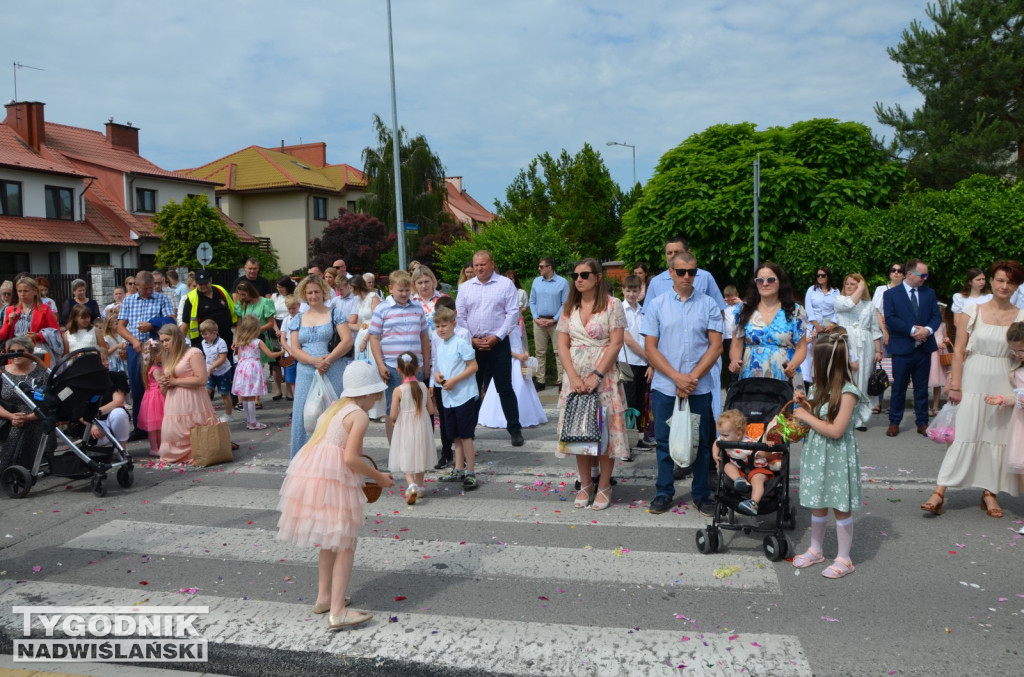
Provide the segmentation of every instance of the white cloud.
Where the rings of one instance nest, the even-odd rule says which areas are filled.
[[[881,135],[872,110],[876,101],[914,108],[920,100],[885,53],[913,18],[924,18],[923,0],[703,2],[578,3],[530,0],[507,3],[392,0],[400,123],[411,133],[424,133],[451,173],[463,175],[471,193],[488,207],[517,173],[539,152],[577,151],[585,141],[599,149],[617,181],[628,183],[632,174],[630,149],[604,147],[608,139],[637,145],[637,174],[646,181],[661,155],[692,134],[716,123],[750,121],[762,128],[820,116],[865,122]],[[361,148],[372,143],[371,114],[391,120],[385,3],[294,1],[140,3],[112,0],[103,4],[38,0],[6,14],[0,34],[4,58],[47,69],[19,71],[18,98],[46,101],[48,120],[99,130],[109,116],[140,126],[143,154],[165,168],[195,167],[249,145],[326,141],[329,161],[361,165]]]

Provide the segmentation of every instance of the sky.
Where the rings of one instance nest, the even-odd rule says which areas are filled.
[[[865,123],[879,136],[891,137],[891,130],[876,123],[875,102],[915,109],[922,101],[886,53],[914,18],[927,24],[924,0],[777,0],[761,3],[718,0],[637,0],[622,2],[554,0],[392,0],[398,121],[410,134],[423,134],[451,176],[462,176],[468,192],[490,210],[519,171],[540,153],[578,152],[587,142],[600,152],[614,180],[627,189],[632,182],[632,149],[605,144],[614,141],[636,145],[636,179],[647,182],[662,154],[711,125],[749,121],[762,129],[820,117]],[[391,123],[387,17],[385,0],[281,0],[144,2],[119,0],[0,0],[0,54],[7,70],[0,83],[3,100],[17,99],[46,103],[46,120],[101,131],[108,118],[139,127],[141,154],[164,169],[197,167],[249,146],[326,142],[328,162],[362,167],[361,150],[375,143],[371,118],[375,113]],[[43,69],[14,68],[14,62]]]

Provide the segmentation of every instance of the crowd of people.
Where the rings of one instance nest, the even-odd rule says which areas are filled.
[[[512,269],[501,272],[489,251],[477,251],[452,287],[418,262],[388,275],[385,295],[372,274],[352,275],[342,259],[324,270],[312,265],[301,280],[283,277],[272,287],[251,259],[229,290],[213,283],[207,271],[196,271],[180,282],[175,271],[138,271],[102,310],[79,279],[60,310],[48,299],[45,279],[22,275],[0,287],[4,308],[0,335],[10,352],[35,353],[39,360],[11,359],[4,368],[13,380],[39,378],[43,363],[83,347],[98,346],[112,373],[124,373],[131,394],[129,439],[149,438],[150,452],[168,463],[191,461],[189,429],[217,420],[212,399],[221,398],[224,417],[241,410],[250,431],[267,427],[256,418],[264,397],[292,402],[291,467],[282,492],[281,537],[301,544],[328,543],[335,548],[321,558],[321,592],[316,606],[336,629],[366,621],[363,612],[349,612],[334,586],[347,581],[360,514],[358,473],[389,487],[393,477],[364,463],[358,446],[370,420],[382,420],[391,447],[387,470],[404,476],[403,499],[411,505],[424,499],[425,473],[443,471],[437,480],[477,488],[474,437],[478,425],[506,428],[513,446],[524,445],[523,429],[547,422],[537,393],[552,384],[559,388],[559,434],[570,395],[597,394],[605,431],[596,453],[559,444],[559,456],[574,455],[579,479],[574,507],[601,511],[612,506],[615,462],[632,460],[635,449],[654,449],[658,472],[648,512],[658,515],[671,509],[680,472],[669,450],[669,423],[680,400],[699,418],[695,459],[690,467],[692,504],[707,517],[716,510],[708,474],[723,463],[714,440],[743,440],[738,411],[723,411],[723,390],[733,381],[760,377],[793,383],[796,417],[810,428],[802,453],[800,503],[812,511],[811,544],[792,564],[802,569],[824,561],[823,541],[829,510],[835,515],[839,552],[822,574],[835,579],[851,573],[852,514],[861,502],[857,433],[868,429],[874,416],[887,417],[886,436],[899,436],[912,383],[914,429],[923,436],[943,399],[956,407],[955,433],[924,511],[940,516],[948,487],[980,487],[980,507],[993,519],[1004,516],[996,495],[1024,490],[1024,457],[1017,433],[1024,432],[1024,266],[1000,260],[986,270],[972,268],[948,308],[928,285],[928,264],[917,258],[888,267],[889,282],[870,293],[862,271],[838,277],[822,266],[800,299],[788,275],[777,263],[762,263],[742,295],[732,285],[721,289],[681,237],[665,243],[665,270],[656,276],[639,264],[622,280],[619,300],[599,261],[584,258],[573,266],[568,280],[557,273],[554,259],[543,257],[527,294]],[[767,457],[748,477],[730,465],[725,473],[752,494],[738,509],[756,516],[770,462]],[[326,389],[342,399],[324,410],[315,426],[301,425],[308,401]],[[19,434],[30,434],[32,418],[5,394],[0,413]],[[868,399],[869,384],[880,369],[892,380],[889,398]],[[312,490],[331,499],[315,506],[302,492]],[[434,447],[435,417],[442,447]]]

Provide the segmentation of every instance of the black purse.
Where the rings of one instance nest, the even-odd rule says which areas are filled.
[[[868,381],[867,394],[870,396],[878,396],[883,394],[889,387],[890,383],[888,375],[881,365],[881,363],[876,363],[876,367]]]
[[[337,329],[337,325],[343,323],[335,320],[335,309],[332,307],[330,320],[332,329],[331,338],[328,344],[328,354],[332,353],[335,348],[340,344],[340,336]],[[352,346],[346,355],[342,356],[344,358],[354,358],[354,340]]]
[[[583,394],[577,393],[570,393],[566,400],[560,436],[560,441],[564,443],[577,443],[581,442],[592,443],[601,441],[601,433],[599,417],[600,399],[597,392]]]

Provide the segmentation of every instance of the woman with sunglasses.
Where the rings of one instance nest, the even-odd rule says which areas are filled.
[[[955,320],[964,310],[965,305],[970,304],[980,305],[992,299],[992,292],[985,273],[981,268],[973,267],[967,271],[965,284],[959,293],[953,294],[951,311]]]
[[[570,392],[583,393],[599,392],[601,403],[606,409],[608,432],[608,450],[598,456],[576,455],[581,488],[574,503],[576,508],[585,508],[593,501],[592,509],[601,510],[610,507],[612,494],[611,477],[615,460],[628,458],[629,450],[625,437],[624,414],[626,407],[625,393],[618,379],[617,359],[624,340],[626,318],[620,301],[609,294],[598,261],[592,258],[586,258],[577,263],[572,274],[572,284],[558,323],[558,356],[565,371],[559,399],[559,409],[564,413],[566,401]],[[592,468],[596,460],[600,471],[596,495],[592,478]],[[558,425],[560,438],[563,421],[561,416]]]
[[[893,263],[888,270],[889,284],[880,285],[875,288],[872,298],[872,302],[877,312],[879,327],[882,333],[882,345],[885,356],[882,361],[883,365],[887,367],[887,371],[892,378],[891,360],[888,351],[889,336],[883,313],[883,295],[885,291],[903,283],[905,278],[904,263]],[[887,409],[883,406],[885,394],[884,390],[878,397],[877,405],[872,410],[873,414],[887,413]]]
[[[754,278],[749,284],[742,304],[735,309],[737,321],[730,349],[730,371],[741,378],[762,377],[783,380],[791,380],[806,356],[807,338],[805,334],[806,316],[804,309],[795,302],[788,277],[779,265],[770,262],[761,265]]]
[[[808,388],[813,379],[812,355],[814,342],[818,334],[827,334],[835,324],[835,315],[834,304],[836,299],[840,294],[840,290],[834,287],[832,275],[830,269],[826,267],[818,267],[815,274],[815,282],[807,291],[805,295],[805,305],[808,323],[807,330],[807,356],[802,364],[801,369],[806,388]]]

